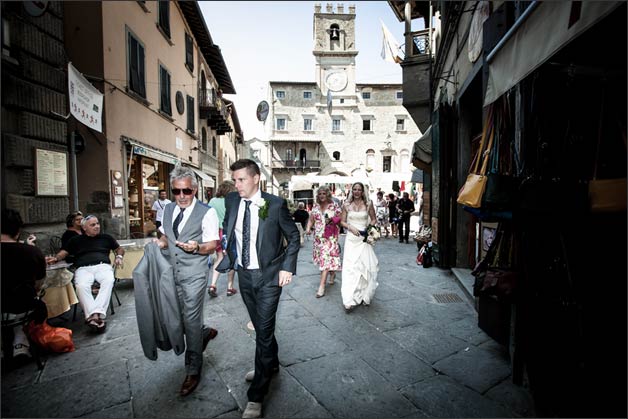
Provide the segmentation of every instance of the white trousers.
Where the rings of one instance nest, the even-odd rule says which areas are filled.
[[[112,266],[104,263],[103,264],[81,267],[76,270],[74,278],[77,296],[82,308],[86,319],[93,314],[97,313],[105,317],[111,296],[115,280]],[[100,282],[100,289],[96,297],[93,296],[91,290],[94,281]]]

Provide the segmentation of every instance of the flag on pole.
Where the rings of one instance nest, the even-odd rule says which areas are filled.
[[[394,37],[390,32],[381,19],[380,20],[382,25],[383,39],[381,54],[382,59],[390,62],[399,63],[402,61],[398,55],[399,44]]]

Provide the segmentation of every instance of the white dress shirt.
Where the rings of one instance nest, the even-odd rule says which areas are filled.
[[[250,220],[251,224],[250,235],[250,251],[249,266],[243,268],[252,269],[259,269],[258,257],[256,248],[257,236],[259,225],[259,207],[256,203],[262,199],[260,189],[249,199],[252,201],[249,207],[250,211]],[[236,235],[237,253],[237,263],[242,267],[242,233],[244,212],[246,206],[244,198],[242,198],[240,204],[234,230]]]
[[[210,208],[205,214],[202,220],[202,244],[210,241],[219,240],[219,223],[217,214],[215,208]],[[194,208],[198,201],[195,197],[189,207],[185,208],[182,219],[178,227],[178,234],[182,231]],[[181,209],[176,204],[172,217],[173,225]],[[163,224],[159,229],[162,234],[165,234]]]
[[[173,202],[168,199],[163,200],[157,199],[154,203],[152,207],[152,210],[156,211],[156,221],[162,222],[163,221],[163,217],[164,209],[167,204]]]

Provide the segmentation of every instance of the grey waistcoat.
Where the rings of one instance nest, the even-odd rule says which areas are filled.
[[[175,238],[173,230],[173,214],[176,203],[168,203],[164,211],[163,224],[164,230],[168,240],[168,251],[170,262],[174,269],[175,279],[177,282],[185,278],[200,276],[205,276],[209,273],[208,262],[208,255],[193,254],[185,252],[175,244]],[[202,243],[202,220],[209,207],[202,203],[197,201],[193,211],[179,235],[177,240],[181,242],[185,242],[192,240]],[[188,207],[185,211],[189,211]]]

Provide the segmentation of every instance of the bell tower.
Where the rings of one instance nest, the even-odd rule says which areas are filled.
[[[355,5],[349,5],[346,13],[342,3],[337,3],[335,12],[332,3],[327,3],[323,12],[320,4],[315,4],[314,17],[314,48],[313,53],[315,57],[315,80],[324,95],[329,90],[333,93],[347,96],[355,94],[355,58],[358,53],[355,43]]]

